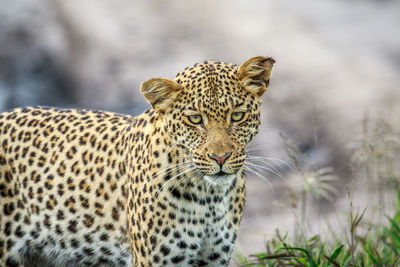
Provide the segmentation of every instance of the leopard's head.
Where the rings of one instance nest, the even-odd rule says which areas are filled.
[[[155,110],[162,118],[174,143],[187,151],[188,160],[196,170],[203,177],[211,182],[225,181],[233,178],[237,172],[243,168],[245,159],[245,147],[257,133],[260,122],[260,115],[261,97],[268,87],[274,60],[266,57],[255,57],[248,60],[239,66],[213,61],[208,61],[192,66],[177,74],[174,80],[158,78],[151,79],[143,83],[141,89],[144,95],[150,102]]]

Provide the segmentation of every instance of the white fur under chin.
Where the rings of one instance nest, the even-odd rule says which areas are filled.
[[[214,186],[225,186],[230,185],[235,178],[237,176],[234,174],[226,174],[224,175],[214,175],[208,176],[210,175],[205,175],[204,178],[209,183]]]

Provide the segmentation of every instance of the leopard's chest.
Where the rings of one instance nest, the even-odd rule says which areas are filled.
[[[168,204],[171,209],[170,214],[174,214],[166,227],[162,229],[159,235],[160,239],[154,251],[155,260],[162,265],[170,265],[175,264],[179,266],[224,266],[228,264],[236,235],[237,228],[232,222],[232,218],[229,207],[230,205],[230,196],[227,195],[223,196],[220,195],[208,196],[207,195],[194,201],[193,199],[187,200],[173,201]]]

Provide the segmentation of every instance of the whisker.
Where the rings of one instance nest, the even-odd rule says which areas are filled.
[[[233,185],[233,186],[236,191],[240,191],[239,190],[237,186],[237,185],[236,181]],[[242,175],[243,175],[243,174],[242,173]]]
[[[255,174],[261,178],[262,180],[266,181],[272,191],[274,191],[274,190],[270,181],[265,177],[261,175],[261,174],[254,170],[250,167],[245,165],[245,170],[247,170],[254,174]]]
[[[195,173],[195,178],[194,176],[195,180],[195,183],[197,183],[197,186],[200,185],[201,182],[203,182],[201,178],[204,176],[204,173],[200,172],[202,171],[196,170]]]
[[[280,178],[286,182],[287,182],[283,176],[283,175],[274,165],[269,162],[266,161],[262,159],[255,159],[251,158],[247,160],[254,165],[258,165],[257,166],[268,170],[279,176]],[[264,166],[260,164],[260,163],[268,165],[269,166]],[[280,165],[279,167],[281,167]]]
[[[154,178],[159,175],[165,173],[171,172],[175,169],[179,169],[178,168],[183,166],[192,164],[192,162],[181,162],[183,163],[174,164],[176,165],[169,166],[161,170],[156,173],[153,174],[153,178]]]
[[[251,147],[246,147],[245,152],[247,153],[257,151],[262,151],[262,149],[258,146],[255,146]]]
[[[255,168],[261,168],[271,172],[279,177],[285,182],[288,184],[290,183],[282,176],[282,175],[278,170],[269,168],[269,167],[264,166],[260,165],[256,165],[256,164],[250,162],[246,162],[246,164],[251,166]]]
[[[187,176],[176,184],[174,185],[178,187],[188,180],[192,179],[194,177],[189,175]],[[193,168],[192,169],[192,170],[196,168],[195,167]]]
[[[183,175],[189,172],[194,170],[195,169],[197,168],[194,166],[192,166],[187,169],[182,171],[174,176],[161,186],[161,188],[157,191],[156,196],[157,196],[160,191],[168,184],[172,182],[173,180],[178,178],[178,177]]]
[[[286,161],[279,158],[270,157],[260,156],[253,156],[247,155],[247,158],[252,159],[264,161],[270,160],[271,161],[277,162],[280,166],[281,167],[282,165],[280,164],[283,164],[283,166],[287,167],[292,171],[296,173],[298,173],[298,171],[297,170],[293,168],[293,166],[286,162]]]
[[[156,192],[155,196],[157,197],[160,192],[166,185],[170,183],[175,179],[176,179],[180,176],[194,170],[196,167],[193,166],[188,169],[182,171],[171,178],[161,186],[159,190]]]

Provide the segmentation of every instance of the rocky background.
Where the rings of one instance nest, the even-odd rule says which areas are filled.
[[[277,60],[270,88],[264,96],[262,129],[251,147],[257,147],[255,154],[285,159],[280,133],[284,133],[306,156],[307,160],[319,167],[332,166],[340,179],[335,184],[338,192],[334,196],[338,203],[346,194],[343,188],[349,182],[351,145],[360,134],[362,118],[367,112],[371,117],[389,116],[398,122],[400,90],[400,1],[392,0],[319,0],[279,0],[195,1],[173,0],[164,1],[92,0],[0,0],[0,111],[18,106],[35,105],[93,108],[135,114],[142,112],[148,105],[139,92],[141,82],[153,77],[172,77],[186,66],[209,58],[240,64],[248,58],[259,55],[272,56]],[[248,177],[248,200],[237,249],[245,254],[263,248],[263,241],[278,227],[283,231],[290,230],[295,224],[295,217],[290,210],[279,204],[287,198],[283,179],[260,168],[259,173],[268,178],[271,185],[258,177]],[[331,204],[317,208],[317,217],[329,218],[329,214],[335,214],[335,206]],[[289,168],[275,166],[289,184],[294,175]]]

